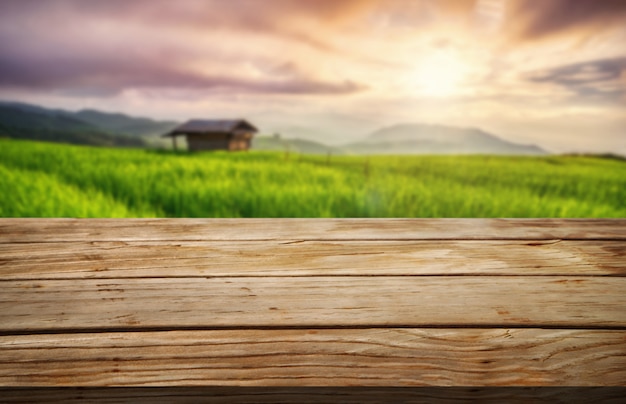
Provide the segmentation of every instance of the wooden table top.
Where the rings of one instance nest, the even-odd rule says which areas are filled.
[[[626,220],[465,219],[0,219],[0,386],[522,386],[626,386]]]

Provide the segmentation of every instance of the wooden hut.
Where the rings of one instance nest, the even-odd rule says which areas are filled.
[[[186,136],[189,151],[218,150],[227,150],[232,151],[245,150],[249,149],[252,137],[259,130],[244,119],[238,120],[191,120],[181,125],[164,135],[164,137],[171,137],[173,142],[173,146],[175,150],[177,149],[176,136]]]

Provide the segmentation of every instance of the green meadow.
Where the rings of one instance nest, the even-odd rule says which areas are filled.
[[[609,158],[566,156],[531,157],[473,156],[321,156],[252,151],[239,153],[213,152],[193,154],[131,149],[113,149],[0,139],[0,216],[5,217],[569,217],[626,217],[626,162]]]

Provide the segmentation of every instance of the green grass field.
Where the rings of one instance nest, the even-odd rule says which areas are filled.
[[[334,156],[328,160],[326,156],[301,155],[270,152],[177,154],[145,150],[97,148],[1,139],[0,144],[0,216],[7,217],[590,217],[626,217],[626,162],[612,159],[583,157],[413,156]]]

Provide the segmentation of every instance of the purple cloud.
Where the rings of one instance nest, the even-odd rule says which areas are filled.
[[[0,88],[36,91],[54,91],[71,94],[115,95],[129,88],[171,88],[242,93],[293,94],[344,94],[362,91],[367,87],[349,80],[340,79],[331,81],[314,77],[292,66],[288,77],[270,74],[254,79],[236,74],[203,74],[185,67],[211,58],[219,63],[233,64],[247,62],[232,55],[226,55],[208,47],[200,49],[182,41],[167,43],[156,41],[148,34],[161,28],[192,29],[201,32],[207,28],[245,26],[247,30],[275,32],[279,29],[272,26],[267,12],[255,14],[260,8],[258,1],[236,1],[236,5],[249,7],[238,9],[230,2],[193,1],[179,2],[156,0],[118,1],[26,0],[0,3]],[[292,37],[313,47],[330,50],[324,43],[301,33],[294,32]],[[137,31],[144,35],[123,37],[116,29],[115,21],[119,21],[120,30],[129,27],[149,28]],[[314,7],[333,9],[335,3],[322,1]],[[279,0],[276,4],[290,5],[296,11],[298,2]],[[107,23],[104,32],[101,24]]]
[[[509,18],[513,23],[518,22],[518,34],[522,39],[531,40],[543,38],[564,31],[591,27],[595,29],[606,29],[626,24],[626,1],[621,0],[518,0],[511,3]]]
[[[534,72],[527,75],[526,79],[533,82],[542,83],[552,83],[568,89],[580,99],[588,101],[623,102],[626,98],[626,83],[622,80],[626,72],[626,57],[619,58],[601,59],[587,62],[566,65],[542,71]]]

